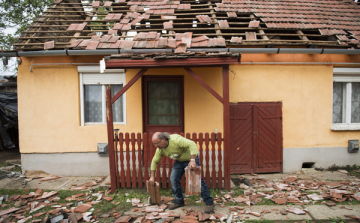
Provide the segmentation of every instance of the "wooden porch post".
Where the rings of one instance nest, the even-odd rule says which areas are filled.
[[[230,189],[230,117],[229,96],[229,67],[224,65],[223,70],[223,108],[224,130],[224,173],[225,185],[225,189],[229,191]]]
[[[107,123],[108,143],[108,147],[110,171],[111,191],[113,194],[117,188],[117,180],[118,180],[116,175],[115,164],[114,143],[113,122],[112,106],[111,99],[111,86],[109,85],[107,86],[106,97],[106,115]]]

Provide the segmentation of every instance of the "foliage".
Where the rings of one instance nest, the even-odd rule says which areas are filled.
[[[0,50],[9,50],[13,49],[12,44],[16,41],[16,37],[19,37],[22,31],[24,31],[33,21],[37,17],[55,0],[1,0],[0,3]],[[3,62],[1,65],[5,66],[1,69],[4,71],[9,70],[8,63],[8,58],[3,58]],[[14,71],[17,66],[11,66]]]

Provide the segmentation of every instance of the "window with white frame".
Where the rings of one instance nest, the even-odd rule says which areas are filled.
[[[106,124],[106,86],[111,85],[111,95],[112,97],[121,90],[121,89],[126,83],[126,78],[125,71],[121,69],[106,71],[104,73],[100,73],[100,69],[99,66],[82,66],[78,68],[80,83],[80,91],[81,113],[81,124],[82,126],[90,124]],[[126,96],[124,93],[112,106],[113,116],[113,120],[115,124],[126,124],[126,107],[125,109],[126,101]]]
[[[332,111],[332,130],[360,130],[360,68],[334,68],[333,85],[333,102]]]

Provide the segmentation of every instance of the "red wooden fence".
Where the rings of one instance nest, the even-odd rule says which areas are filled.
[[[114,149],[114,154],[109,154],[109,158],[110,162],[116,162],[111,165],[115,167],[116,188],[141,188],[145,187],[145,183],[149,178],[151,160],[155,153],[156,149],[151,140],[152,138],[152,134],[143,133],[143,135],[140,133],[120,133],[115,136]],[[224,181],[229,179],[224,179],[224,166],[222,150],[223,152],[223,141],[221,133],[204,133],[194,134],[187,133],[186,138],[190,139],[197,143],[199,154],[200,164],[202,167],[202,176],[209,188],[224,188]],[[156,181],[159,182],[162,188],[171,188],[170,176],[174,160],[164,156],[159,163],[156,172]],[[185,188],[185,174],[182,181],[182,187]]]

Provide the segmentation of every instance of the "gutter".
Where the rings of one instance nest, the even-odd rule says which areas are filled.
[[[22,51],[0,52],[0,57],[23,57],[46,56],[77,56],[86,55],[90,56],[97,55],[126,54],[153,53],[174,53],[176,49],[132,49],[128,50],[118,49],[112,49],[90,50],[69,50],[64,50],[38,51]],[[247,54],[337,54],[356,55],[360,55],[360,49],[310,49],[288,48],[191,48],[193,49],[186,49],[191,52],[225,52]]]

